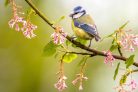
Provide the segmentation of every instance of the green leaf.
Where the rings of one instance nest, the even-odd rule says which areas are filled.
[[[51,41],[44,47],[43,54],[43,55],[47,57],[50,56],[51,56],[56,53],[56,48],[59,46],[55,44]]]
[[[106,38],[112,37],[113,35],[117,33],[118,30],[116,30],[111,34],[109,35],[104,37],[101,41],[102,41]],[[119,30],[121,30],[130,22],[128,21],[120,27],[119,26]]]
[[[111,34],[106,37],[106,38],[111,37],[117,32],[115,32]]]
[[[67,63],[69,63],[73,61],[73,60],[77,58],[77,54],[68,53],[63,57],[63,61]]]
[[[113,39],[112,44],[115,44],[116,40],[115,42],[115,39]]]
[[[66,46],[68,46],[72,44],[69,40],[66,40]]]
[[[64,19],[65,19],[65,16],[61,16],[56,22],[56,24],[60,22]]]
[[[128,21],[120,27],[119,26],[119,30],[121,30],[130,22]]]
[[[126,83],[127,76],[125,75],[123,75],[120,80],[120,85],[124,85],[122,84]]]
[[[115,70],[114,76],[114,80],[115,80],[117,75],[118,75],[119,65],[120,67],[120,62],[119,62]]]
[[[5,0],[5,6],[7,6],[10,2],[10,0]]]
[[[111,51],[112,51],[118,48],[118,45],[113,45],[115,44],[111,45],[110,50]]]
[[[57,58],[59,55],[58,51],[54,56],[54,58]]]
[[[136,55],[132,55],[126,60],[125,65],[126,63],[126,68],[129,68],[134,62],[134,56]]]
[[[80,38],[77,38],[76,41],[80,42],[80,43],[85,45],[87,42],[88,41]]]
[[[65,20],[65,16],[61,16],[58,20],[54,21],[52,21],[52,24],[55,25],[62,21],[64,18]]]
[[[77,38],[76,41],[79,42],[84,45],[87,44],[87,40],[81,39],[82,38]],[[74,44],[72,44],[72,47],[76,48],[76,45]]]
[[[74,44],[72,44],[72,47],[76,48],[77,46]]]
[[[113,32],[113,33],[106,36],[100,41],[102,41],[107,38],[112,37],[116,32],[117,31]]]
[[[65,16],[63,16],[60,18],[61,20],[65,19]]]

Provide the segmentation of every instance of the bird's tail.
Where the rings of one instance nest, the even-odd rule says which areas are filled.
[[[98,41],[102,38],[97,35],[95,37],[96,42],[97,41]]]
[[[96,24],[95,27],[97,31],[96,30],[97,34],[95,37],[95,40],[98,41],[102,38],[99,36],[98,30]]]

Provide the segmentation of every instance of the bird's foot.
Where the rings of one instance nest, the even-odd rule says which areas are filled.
[[[91,47],[91,44],[92,40],[90,40],[90,42],[88,46],[89,47]]]
[[[72,35],[71,40],[73,40],[78,37],[75,36],[73,36]]]

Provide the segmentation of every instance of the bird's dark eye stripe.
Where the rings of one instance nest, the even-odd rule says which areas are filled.
[[[76,12],[75,14],[74,12],[74,15],[79,13],[80,12]]]

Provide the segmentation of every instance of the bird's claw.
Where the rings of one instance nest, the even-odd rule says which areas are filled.
[[[71,41],[72,41],[77,37],[73,36],[71,37]]]

